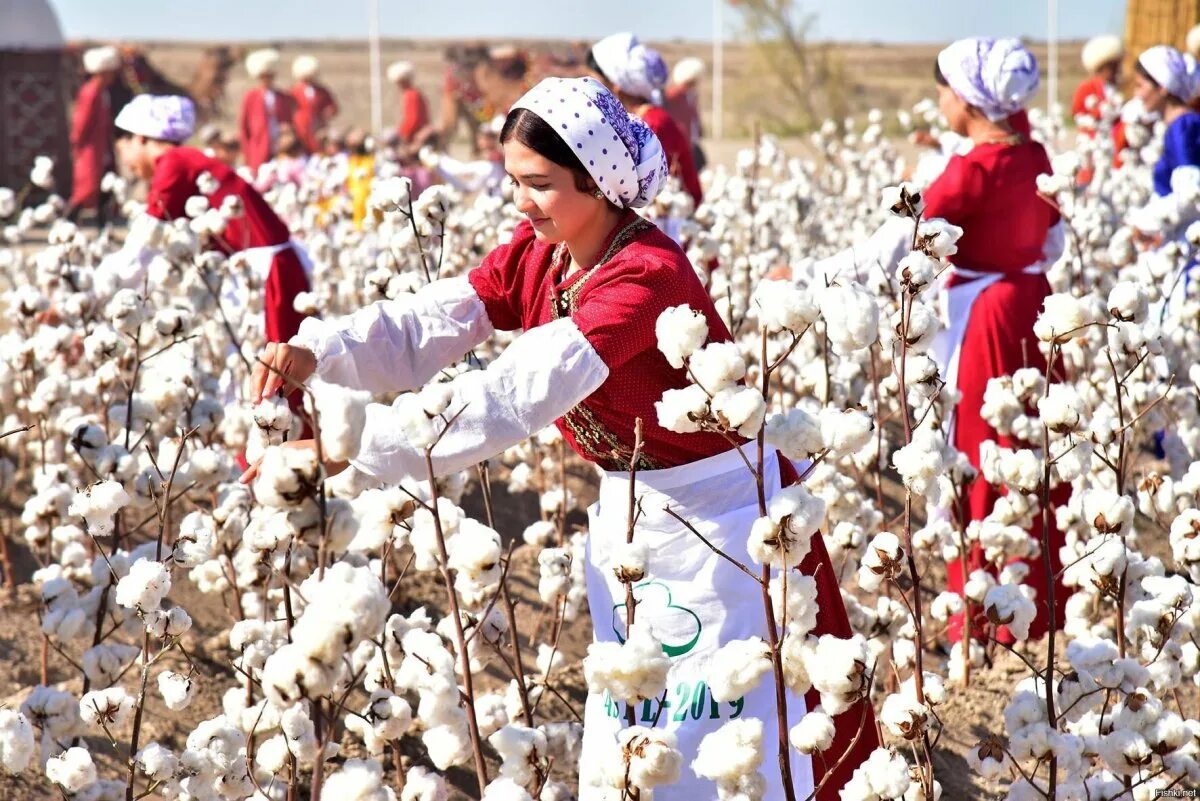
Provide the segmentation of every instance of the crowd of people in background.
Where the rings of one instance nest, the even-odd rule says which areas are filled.
[[[628,107],[647,122],[668,148],[672,171],[698,206],[701,199],[699,172],[705,163],[696,90],[705,65],[697,58],[683,58],[670,70],[660,54],[626,33],[603,39],[593,47],[575,46],[563,53],[531,52],[512,46],[455,45],[446,49],[440,99],[431,99],[417,86],[417,69],[411,61],[389,63],[384,72],[391,93],[394,123],[378,133],[341,124],[338,99],[322,77],[320,60],[308,53],[296,57],[291,64],[292,86],[283,87],[281,54],[273,48],[256,49],[245,56],[241,64],[253,84],[238,101],[235,125],[225,126],[211,120],[197,127],[195,142],[207,155],[235,169],[244,168],[244,177],[261,192],[279,183],[301,183],[310,165],[332,159],[345,167],[346,189],[362,205],[379,155],[411,177],[417,190],[441,181],[465,192],[502,193],[504,174],[498,139],[503,118],[515,101],[544,75],[594,76],[619,94]],[[102,186],[104,175],[117,167],[113,154],[113,118],[136,93],[186,94],[180,87],[142,88],[124,78],[135,51],[102,45],[83,52],[82,63],[87,76],[77,93],[71,131],[74,178],[69,213],[74,221],[89,213],[101,227],[111,219],[113,208]],[[218,113],[220,102],[206,91],[195,103],[200,120]],[[218,95],[224,86],[228,65],[209,71]],[[450,155],[455,141],[466,141],[462,153]],[[205,62],[221,60],[206,51]]]

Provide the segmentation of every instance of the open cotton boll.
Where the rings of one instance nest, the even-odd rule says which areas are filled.
[[[957,244],[963,233],[963,229],[940,218],[933,218],[919,223],[917,235],[918,247],[930,256],[936,259],[945,259],[957,253]]]
[[[929,716],[929,709],[924,704],[918,703],[914,695],[903,692],[889,694],[885,699],[879,717],[881,723],[893,736],[906,740],[913,740],[921,736],[925,729],[925,724]]]
[[[855,771],[850,781],[842,793],[844,797],[859,799],[863,801],[891,801],[904,798],[912,783],[907,763],[902,756],[885,747],[881,747],[874,750],[869,756]]]
[[[397,413],[397,420],[404,436],[414,448],[424,449],[437,442],[438,430],[434,423],[434,418],[426,412],[424,403],[420,394],[408,393],[399,396],[393,402],[392,407]]]
[[[314,405],[324,459],[335,461],[348,461],[358,454],[366,418],[366,407],[371,401],[370,393],[316,380],[309,382],[311,394],[305,394],[305,407],[310,415],[314,415]]]
[[[1056,293],[1045,298],[1043,309],[1034,326],[1034,332],[1038,339],[1044,342],[1056,342],[1060,344],[1081,333],[1080,329],[1093,322],[1089,307],[1084,301],[1068,293]]]
[[[837,715],[849,708],[865,692],[867,673],[870,663],[866,640],[861,634],[845,640],[831,635],[822,635],[814,647],[803,652],[804,665],[813,687],[821,693],[821,704],[830,715]]]
[[[105,536],[113,531],[114,525],[114,516],[132,500],[121,483],[114,481],[101,481],[75,493],[67,512],[84,518],[92,535],[97,536]]]
[[[684,362],[703,346],[708,337],[709,331],[708,323],[703,314],[690,308],[686,304],[668,308],[663,311],[656,320],[655,329],[658,347],[672,367],[678,369],[684,367]]]
[[[858,574],[859,584],[862,589],[872,592],[878,590],[883,582],[896,580],[905,571],[904,558],[904,551],[897,536],[890,532],[880,532],[870,542],[862,559]]]
[[[117,604],[128,609],[147,611],[157,609],[171,588],[171,579],[169,571],[162,563],[149,559],[141,558],[132,564],[128,573],[117,582],[115,598]]]
[[[741,380],[746,375],[746,363],[738,346],[731,342],[712,342],[692,354],[689,364],[690,373],[694,381],[710,394],[715,394]]]
[[[820,316],[820,310],[809,292],[799,287],[791,281],[766,279],[759,282],[755,289],[751,303],[757,310],[759,322],[769,332],[773,333],[785,330],[798,335]]]
[[[1048,393],[1037,401],[1037,408],[1043,423],[1053,432],[1063,434],[1079,430],[1084,416],[1084,406],[1077,390],[1071,385],[1060,383],[1049,384]]]
[[[500,775],[523,785],[532,782],[536,777],[535,766],[544,762],[548,747],[546,736],[543,731],[514,724],[510,724],[503,727],[489,737],[488,741],[501,757]]]
[[[784,412],[775,414],[767,420],[764,426],[764,439],[767,444],[780,450],[786,458],[796,460],[806,459],[819,452],[824,446],[822,432],[824,425],[799,407],[793,407]]]
[[[484,790],[480,801],[533,801],[533,797],[529,793],[521,784],[508,777],[501,776],[488,784]]]
[[[97,780],[97,772],[90,753],[87,749],[78,746],[69,748],[62,753],[49,759],[45,767],[45,776],[69,795],[76,793]]]
[[[187,707],[191,702],[195,693],[195,683],[189,677],[169,671],[164,671],[158,675],[158,688],[166,706],[173,711],[178,711]]]
[[[771,667],[768,647],[760,637],[753,637],[743,640],[732,640],[724,644],[712,655],[708,668],[708,685],[713,698],[719,702],[731,702],[745,695],[755,688]]]
[[[609,642],[594,642],[589,645],[583,663],[584,674],[590,691],[600,693],[607,691],[616,699],[629,702],[658,697],[665,687],[667,673],[670,664],[659,641],[650,633],[648,626],[635,624],[624,644]]]
[[[136,755],[136,764],[139,771],[153,782],[164,782],[174,777],[178,766],[178,758],[172,750],[156,742],[152,742],[140,749]]]
[[[321,788],[325,797],[339,801],[395,801],[395,793],[385,782],[382,765],[376,760],[347,759],[339,769],[330,774]]]
[[[628,771],[629,786],[651,791],[656,786],[672,784],[679,780],[683,763],[683,755],[677,748],[677,738],[673,732],[639,726],[634,726],[620,731],[617,736]]]
[[[708,417],[708,409],[709,397],[702,386],[692,384],[684,388],[666,390],[661,400],[654,403],[659,425],[668,430],[678,433],[693,433],[701,430],[700,422]]]
[[[875,428],[873,417],[863,412],[850,409],[841,410],[830,407],[823,407],[819,414],[820,437],[825,447],[831,449],[836,457],[841,457],[855,453],[869,442]]]
[[[0,710],[0,766],[9,774],[21,773],[27,768],[33,756],[35,745],[33,730],[26,716],[18,711],[6,708]]]
[[[79,703],[80,717],[84,723],[98,728],[103,726],[111,729],[122,727],[129,718],[134,706],[134,700],[121,686],[85,693]]]
[[[729,721],[716,730],[704,736],[698,747],[696,757],[690,766],[697,776],[710,779],[719,783],[734,782],[741,776],[756,773],[761,765],[766,751],[762,743],[764,728],[762,721],[754,718],[744,718]]]
[[[822,317],[825,321],[827,334],[835,351],[841,354],[847,355],[870,346],[878,338],[879,318],[879,309],[873,296],[857,284],[831,286],[821,291],[819,301]]]
[[[753,387],[741,386],[722,389],[713,396],[711,403],[711,409],[718,422],[728,429],[736,430],[738,434],[749,439],[757,436],[766,412],[766,404],[762,397],[761,392]]]
[[[917,251],[912,251],[899,261],[896,271],[896,276],[902,285],[908,287],[910,291],[915,292],[928,285],[933,281],[942,266],[924,253]]]
[[[640,541],[635,537],[634,542],[619,542],[615,548],[613,561],[614,563],[613,570],[617,580],[623,583],[631,583],[640,581],[646,576],[649,557],[649,547],[644,541]]]
[[[832,744],[835,733],[835,727],[832,717],[826,713],[818,706],[801,717],[799,722],[789,730],[789,739],[793,747],[803,754],[810,755],[814,753],[827,750]]]
[[[1122,281],[1114,285],[1108,296],[1107,307],[1111,315],[1119,321],[1124,322],[1141,323],[1145,321],[1149,311],[1149,297],[1147,292],[1139,283],[1132,281]]]
[[[290,448],[272,445],[264,453],[254,488],[256,498],[262,504],[280,509],[292,508],[315,496],[322,472],[315,450],[308,448]]]
[[[405,785],[400,797],[400,801],[447,801],[448,795],[444,779],[441,775],[422,766],[416,765],[408,769],[405,778]]]
[[[944,622],[954,615],[961,614],[965,608],[965,604],[960,596],[956,592],[942,591],[934,600],[930,606],[930,615],[936,620]]]

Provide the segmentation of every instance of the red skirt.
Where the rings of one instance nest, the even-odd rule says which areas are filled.
[[[980,445],[990,439],[1003,448],[1040,447],[1041,443],[1024,443],[998,433],[980,415],[988,380],[1009,375],[1024,367],[1036,367],[1044,376],[1047,363],[1032,329],[1047,296],[1053,293],[1044,274],[1009,274],[983,291],[974,303],[964,335],[959,361],[958,388],[962,396],[957,408],[954,446],[967,455],[971,464],[978,470]],[[1047,580],[1044,556],[1022,561],[1030,568],[1024,583],[1036,591],[1038,614],[1030,628],[1030,639],[1042,637],[1048,629]],[[1003,493],[979,476],[971,486],[965,501],[965,520],[983,520]],[[1069,591],[1061,583],[1061,563],[1059,552],[1065,539],[1056,526],[1052,507],[1050,514],[1050,568],[1058,577],[1055,589],[1056,627],[1061,630]],[[984,566],[982,547],[976,542],[968,555],[965,572],[962,558],[948,563],[948,588],[962,597],[964,589],[964,574]],[[976,604],[967,605],[976,627],[972,629],[976,637],[982,637],[982,609]],[[963,623],[962,614],[950,620],[949,635],[952,642],[960,640]],[[1068,502],[1071,488],[1064,486],[1051,494],[1051,507]],[[1002,626],[996,638],[1009,643],[1014,640],[1010,632]],[[1036,521],[1029,535],[1040,540],[1042,528]]]

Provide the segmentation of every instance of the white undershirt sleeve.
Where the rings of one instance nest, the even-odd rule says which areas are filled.
[[[412,295],[394,300],[377,302],[347,316],[326,320],[306,318],[289,344],[306,347],[317,357],[317,375],[324,381],[376,393],[406,391],[422,386],[440,370],[492,335],[493,330],[483,303],[465,276],[434,281]]]
[[[432,451],[435,474],[440,475],[457,472],[506,450],[553,422],[598,389],[608,377],[608,368],[571,318],[562,318],[522,333],[487,369],[465,373],[450,381],[454,397],[444,416],[448,419],[458,415]],[[389,405],[370,404],[359,453],[350,463],[357,469],[387,483],[397,483],[407,477],[426,478],[425,452],[409,444],[397,419],[398,411]]]

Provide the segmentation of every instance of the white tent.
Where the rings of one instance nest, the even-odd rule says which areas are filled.
[[[0,0],[0,185],[19,189],[26,182],[29,169],[37,154],[55,157],[59,191],[65,192],[69,172],[66,113],[66,99],[64,95],[64,40],[57,16],[48,0]]]

